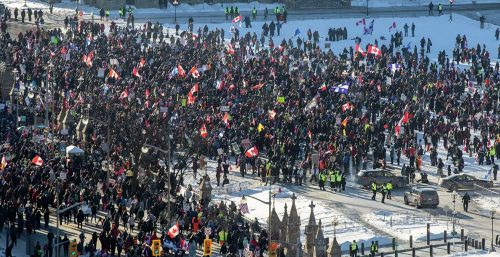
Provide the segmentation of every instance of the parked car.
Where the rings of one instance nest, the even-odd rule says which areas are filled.
[[[441,179],[439,183],[440,186],[447,189],[451,191],[462,190],[473,190],[475,185],[488,188],[493,186],[493,181],[482,179],[478,179],[473,176],[465,174],[455,174],[457,175],[452,175]]]
[[[404,194],[404,203],[407,205],[413,205],[417,208],[426,207],[436,208],[439,204],[439,196],[436,190],[431,188],[425,187],[423,188],[412,188]]]
[[[373,181],[379,186],[390,181],[396,189],[398,187],[403,187],[407,185],[406,177],[402,176],[398,176],[390,171],[382,169],[373,169],[371,170],[360,170],[356,175],[355,180],[356,178],[356,183],[364,187],[369,187]]]

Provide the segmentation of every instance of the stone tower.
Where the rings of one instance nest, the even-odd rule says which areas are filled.
[[[316,239],[317,232],[318,226],[316,223],[314,212],[314,208],[315,206],[311,200],[311,204],[309,206],[311,209],[310,215],[308,223],[305,228],[306,242],[306,249],[305,249],[308,255],[309,256],[313,256],[314,252],[315,239]]]
[[[270,233],[271,233],[270,238],[272,240],[279,240],[280,238],[280,234],[281,222],[278,216],[274,207],[273,207],[271,216],[271,220]]]
[[[301,250],[301,246],[297,244],[301,241],[297,241],[300,239],[300,218],[298,214],[296,206],[295,201],[297,198],[294,193],[291,198],[292,200],[292,204],[289,217],[288,218],[288,234],[287,238],[288,240],[289,246],[287,249],[287,256],[291,256],[293,257],[297,256],[297,249]]]
[[[289,242],[287,237],[288,235],[288,219],[287,206],[285,202],[283,217],[281,221],[280,232],[280,241],[283,242]]]
[[[342,253],[341,252],[341,248],[336,239],[336,237],[334,237],[329,243],[327,254],[328,257],[341,257]]]
[[[323,233],[321,220],[319,220],[318,227],[318,229],[315,242],[315,248],[314,257],[326,257],[327,255],[327,251],[326,253],[327,247],[327,242],[325,238]]]

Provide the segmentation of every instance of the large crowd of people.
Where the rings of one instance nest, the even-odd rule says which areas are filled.
[[[201,201],[184,181],[185,170],[196,172],[207,164],[204,157],[217,162],[217,180],[223,176],[222,186],[227,183],[231,160],[236,160],[241,177],[251,172],[268,183],[298,183],[332,180],[332,187],[345,188],[345,175],[373,163],[373,167],[386,167],[386,155],[399,164],[402,155],[409,159],[409,167],[422,173],[422,156],[429,153],[433,158],[432,165],[439,166],[444,158],[453,160],[448,170],[458,173],[464,171],[464,155],[476,155],[479,164],[491,165],[500,158],[499,64],[492,66],[490,56],[484,45],[468,46],[466,35],[458,35],[452,57],[441,51],[437,64],[427,54],[431,42],[424,39],[420,48],[398,50],[404,36],[398,31],[388,45],[373,43],[346,49],[337,54],[321,48],[309,38],[275,44],[266,31],[260,36],[250,34],[229,36],[221,29],[174,33],[150,22],[136,28],[79,21],[75,17],[65,29],[47,30],[39,27],[13,35],[3,28],[0,37],[0,57],[15,70],[15,83],[10,102],[1,112],[0,132],[2,165],[0,195],[0,226],[9,223],[12,246],[18,237],[41,229],[41,217],[47,221],[59,201],[61,209],[82,201],[90,207],[90,213],[76,207],[60,214],[60,222],[73,220],[80,225],[88,218],[101,226],[101,233],[95,233],[84,243],[79,243],[79,251],[99,255],[152,256],[151,243],[156,238],[171,242],[176,253],[193,255],[203,241],[205,228],[211,228],[211,237],[222,241],[221,253],[239,257],[247,246],[261,257],[267,246],[267,233],[244,220],[237,207]],[[35,256],[53,256],[54,233],[50,231],[46,247],[36,246]],[[68,156],[63,147],[76,145],[85,151],[84,156]],[[437,149],[440,143],[448,150],[448,156],[438,156]],[[168,211],[164,196],[169,194],[175,200]],[[167,233],[172,224],[178,224],[181,234]],[[69,243],[68,238],[62,238],[65,254]],[[417,131],[423,132],[423,139],[416,141]],[[338,39],[336,30],[327,37]],[[468,68],[458,67],[457,62],[466,63]],[[97,211],[105,213],[104,218],[97,218]],[[189,193],[179,194],[184,185]],[[349,38],[344,27],[342,39]],[[360,49],[380,49],[364,53]],[[9,24],[4,19],[1,28]]]

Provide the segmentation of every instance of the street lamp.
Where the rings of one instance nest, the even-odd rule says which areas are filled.
[[[27,2],[28,1],[24,0],[24,4],[23,7],[27,7]]]
[[[107,147],[106,175],[106,187],[109,186],[109,174],[111,165],[110,162],[111,139],[110,132],[111,124],[110,120],[109,111],[106,112],[107,119],[106,121],[102,121],[93,117],[89,116],[85,117],[82,117],[82,120],[81,120],[84,125],[88,125],[89,120],[92,120],[98,123],[106,125],[107,129],[106,143]]]
[[[452,192],[453,204],[453,219],[452,223],[453,227],[452,226],[452,231],[451,235],[453,236],[457,234],[455,226],[456,222],[456,198],[458,197],[458,193],[455,191]]]
[[[491,245],[489,253],[490,252],[495,252],[494,243],[494,221],[495,217],[494,216],[496,212],[496,208],[494,207],[493,206],[490,210],[491,226]]]
[[[18,107],[19,99],[18,101],[19,96],[18,94],[19,92],[17,88],[16,90],[16,85],[18,78],[18,73],[17,69],[14,68],[12,72],[13,74],[14,80],[14,84],[13,91],[11,91],[16,93],[16,127],[18,127],[19,119],[19,114],[18,109],[19,111],[19,105]]]
[[[176,9],[179,4],[180,3],[176,0],[175,0],[171,3],[174,5],[174,23],[177,23],[176,18]]]

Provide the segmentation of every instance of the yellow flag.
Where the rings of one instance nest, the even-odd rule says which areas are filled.
[[[264,127],[260,122],[257,128],[258,132],[260,133],[264,128]]]

